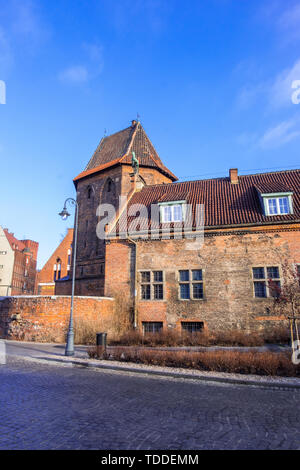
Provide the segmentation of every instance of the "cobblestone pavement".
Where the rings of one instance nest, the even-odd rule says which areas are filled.
[[[10,358],[7,365],[0,365],[0,398],[1,408],[0,431],[0,449],[141,449],[145,450],[233,449],[300,449],[300,392],[296,390],[278,390],[247,386],[201,383],[188,380],[141,376],[73,367],[51,366]]]

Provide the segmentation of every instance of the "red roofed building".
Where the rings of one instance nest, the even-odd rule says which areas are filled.
[[[68,279],[70,272],[72,253],[73,229],[69,228],[66,235],[52,254],[43,267],[38,273],[37,278],[37,293],[40,295],[53,295],[55,292],[55,281],[62,279]]]
[[[36,273],[37,256],[39,243],[31,240],[20,240],[15,237],[14,234],[9,232],[7,228],[0,227],[0,296],[17,295],[30,295],[35,293]]]
[[[176,183],[177,177],[163,164],[140,122],[134,120],[129,128],[102,139],[84,171],[74,179],[79,207],[78,246],[77,254],[76,291],[77,295],[103,295],[112,296],[119,293],[132,301],[133,325],[145,331],[157,331],[163,328],[175,328],[192,331],[203,329],[242,329],[249,330],[277,325],[281,319],[268,315],[274,298],[268,286],[269,278],[278,284],[284,283],[282,266],[286,263],[297,268],[300,263],[300,170],[295,170],[239,176],[237,169],[231,169],[228,176],[220,178]],[[56,281],[56,293],[70,293],[70,279]],[[107,217],[104,208],[115,208]],[[105,238],[98,237],[105,224]]]

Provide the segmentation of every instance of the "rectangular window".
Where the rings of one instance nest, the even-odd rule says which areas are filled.
[[[7,251],[0,251],[0,255],[6,255],[7,253]]]
[[[141,285],[141,296],[143,300],[150,300],[151,298],[151,288],[150,284],[143,284],[145,285]]]
[[[190,298],[190,287],[189,283],[185,284],[180,284],[180,298],[186,300],[184,299],[189,300]]]
[[[258,282],[254,282],[254,285],[255,297],[264,298],[262,297],[267,297],[266,286],[265,280],[264,282],[260,281]]]
[[[268,210],[268,215],[282,215],[291,213],[290,208],[289,198],[286,196],[282,197],[272,198],[267,198]]]
[[[196,270],[179,270],[179,295],[181,300],[199,300],[204,298],[203,277],[201,268]]]
[[[180,272],[179,270],[180,280],[180,281],[185,282],[185,281],[189,281],[189,270],[181,270]]]
[[[163,271],[142,271],[140,273],[141,295],[141,300],[164,300],[164,284]]]
[[[280,291],[280,287],[281,285],[280,281],[279,266],[272,266],[270,267],[256,267],[252,268],[254,289],[254,297],[258,298],[262,298],[278,296]]]
[[[178,222],[182,222],[184,218],[184,213],[183,204],[181,203],[173,203],[175,204],[163,205],[161,207],[161,220],[163,223]]]
[[[269,210],[269,214],[272,215],[279,213],[277,212],[277,208],[276,199],[270,199],[268,200]]]
[[[202,331],[204,327],[204,323],[202,322],[181,322],[182,331],[190,333],[198,333]]]
[[[163,328],[163,322],[143,322],[142,324],[143,326],[143,330],[144,334],[151,333],[159,333]]]

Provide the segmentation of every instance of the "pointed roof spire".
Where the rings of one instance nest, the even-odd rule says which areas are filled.
[[[104,136],[86,167],[84,172],[81,173],[73,180],[76,181],[84,177],[108,167],[118,164],[131,164],[132,155],[131,152],[135,152],[135,154],[138,159],[140,167],[154,167],[171,178],[175,182],[177,178],[168,168],[164,166],[157,152],[139,121],[133,120],[130,127],[109,136]]]

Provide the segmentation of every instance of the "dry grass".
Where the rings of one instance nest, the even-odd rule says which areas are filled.
[[[240,330],[235,330],[219,332],[209,332],[205,330],[202,332],[192,334],[186,333],[182,333],[176,330],[164,330],[158,333],[147,334],[143,335],[140,331],[129,330],[118,339],[110,342],[110,344],[132,346],[149,346],[153,347],[158,346],[172,347],[181,346],[242,346],[246,347],[261,346],[266,343],[283,344],[289,344],[290,338],[288,329],[284,328],[279,328],[269,333],[265,332],[262,333],[258,332],[248,334]]]
[[[105,358],[121,361],[128,362],[140,363],[159,366],[195,369],[205,371],[213,371],[246,374],[253,374],[273,376],[300,376],[300,366],[294,365],[291,361],[291,356],[286,353],[258,352],[220,351],[189,352],[183,351],[158,351],[134,348],[126,350],[116,347],[110,355]],[[96,348],[91,348],[89,352],[90,357],[97,357]]]

